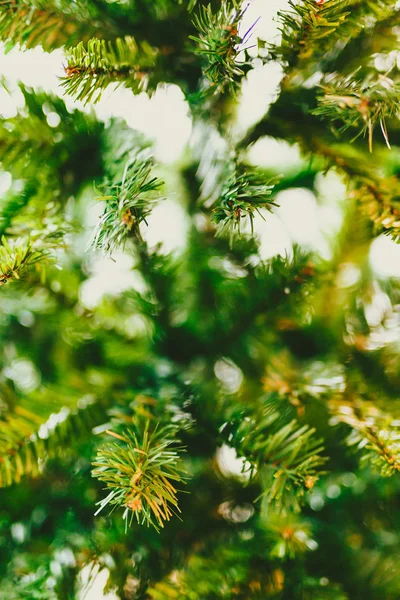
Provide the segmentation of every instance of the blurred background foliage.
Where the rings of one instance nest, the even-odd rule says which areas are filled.
[[[1,599],[165,599],[274,598],[284,600],[397,600],[400,596],[398,553],[400,546],[400,402],[400,271],[399,234],[398,7],[393,2],[344,0],[253,3],[247,8],[235,2],[119,1],[9,0],[0,2],[0,37],[4,44],[0,144],[0,580]],[[104,481],[116,483],[116,511],[93,514],[108,503]],[[33,55],[33,69],[19,78],[17,66]],[[53,59],[60,79],[49,76]],[[147,442],[146,430],[159,432]],[[144,452],[153,462],[139,460]]]

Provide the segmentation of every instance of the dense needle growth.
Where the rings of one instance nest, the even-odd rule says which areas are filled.
[[[399,3],[386,0],[280,0],[276,16],[278,35],[266,36],[265,4],[232,0],[0,0],[0,37],[4,51],[63,50],[58,95],[1,80],[1,94],[18,97],[18,112],[0,122],[0,600],[82,600],[91,585],[96,596],[126,600],[265,600],[398,600],[400,596],[400,397],[400,286],[394,261],[400,236]],[[129,125],[132,115],[145,123],[145,107],[167,99],[174,93],[191,129],[179,157],[160,152],[157,134],[146,136]],[[130,102],[126,118],[104,118],[98,108],[106,97],[116,101],[122,96]],[[169,149],[182,133],[172,128]],[[280,72],[277,90],[269,81]]]

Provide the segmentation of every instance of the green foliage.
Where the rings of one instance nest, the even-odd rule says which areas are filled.
[[[218,225],[217,234],[221,234],[228,230],[232,239],[235,229],[240,234],[242,220],[249,219],[252,233],[255,213],[262,215],[259,211],[263,207],[269,210],[276,205],[271,198],[272,191],[274,186],[269,182],[265,182],[265,174],[252,168],[246,168],[242,165],[233,167],[231,175],[227,177],[222,192],[218,207],[214,208],[214,220]]]
[[[4,583],[2,592],[7,599],[8,600],[19,600],[23,597],[28,598],[31,600],[57,600],[57,592],[48,584],[49,572],[43,567],[38,569],[36,573],[21,577],[12,581],[7,581]]]
[[[0,249],[0,286],[14,279],[19,280],[26,269],[39,264],[48,256],[45,251],[38,249],[34,249],[29,241],[27,243],[22,240],[9,241],[3,236],[1,240]]]
[[[371,464],[384,476],[391,476],[400,470],[400,437],[399,422],[392,417],[379,411],[374,404],[366,401],[345,402],[342,398],[339,402],[332,401],[333,423],[341,422],[351,427],[352,432],[348,438],[348,444],[361,452],[362,461]]]
[[[270,511],[266,519],[264,519],[263,525],[265,528],[266,538],[270,547],[270,556],[275,558],[284,559],[293,559],[314,548],[316,543],[311,536],[311,528],[309,523],[303,520],[298,518],[298,516],[291,513],[284,515]]]
[[[188,0],[190,1],[184,0],[179,0],[179,2],[187,5],[187,7],[188,11],[192,11],[196,5],[198,0]]]
[[[270,46],[271,57],[283,60],[286,70],[315,68],[315,62],[319,66],[339,55],[352,38],[356,38],[374,22],[382,21],[395,13],[395,5],[389,0],[379,0],[375,2],[355,0],[325,0],[321,2],[310,0],[300,0],[300,2],[289,1],[290,10],[284,10],[279,13],[281,25],[282,42],[277,46]]]
[[[268,545],[267,537],[260,543],[246,537],[245,531],[242,532],[218,539],[215,545],[207,544],[200,553],[191,554],[182,570],[171,572],[165,579],[149,589],[149,595],[152,600],[205,600],[235,598],[242,600],[248,599],[279,598],[286,586],[285,573],[279,564],[271,563],[267,569],[259,569],[258,564],[265,561]],[[300,585],[291,587],[292,598],[300,589],[301,597],[338,600],[347,600],[347,596],[340,587],[327,581],[322,586],[317,580],[305,576]],[[283,527],[285,537],[293,537],[297,533]]]
[[[11,225],[13,219],[24,206],[28,200],[28,195],[22,196],[24,197],[11,195],[8,198],[4,198],[0,206],[0,234],[1,236],[5,235],[8,229]]]
[[[211,4],[201,8],[194,20],[194,24],[199,32],[199,37],[191,36],[191,39],[197,43],[196,53],[203,57],[205,66],[203,71],[210,84],[209,93],[220,93],[227,90],[234,91],[244,74],[243,68],[237,61],[237,56],[244,40],[238,34],[238,29],[241,13],[237,3],[230,0],[224,0],[217,12],[213,13]]]
[[[40,416],[20,405],[2,404],[10,400],[10,393],[4,394],[7,389],[4,385],[0,398],[2,402],[0,416],[0,488],[20,482],[23,476],[37,477],[43,471],[45,463],[48,459],[63,453],[72,439],[76,441],[88,435],[101,418],[104,402],[96,401],[92,398],[83,399],[76,408],[71,409],[63,408],[57,415],[52,415],[47,419]]]
[[[286,423],[275,401],[267,402],[262,409],[253,416],[243,414],[235,425],[231,443],[235,448],[239,456],[243,456],[248,461],[247,468],[250,473],[250,478],[256,476],[261,479],[265,507],[272,503],[275,510],[284,514],[290,511],[299,511],[305,493],[313,488],[318,478],[322,465],[327,461],[321,454],[323,450],[322,441],[315,436],[315,429],[311,428],[306,425],[300,426],[295,419]]]
[[[377,81],[368,81],[360,82],[355,79],[355,75],[344,77],[334,77],[323,87],[324,95],[319,98],[319,106],[314,112],[333,122],[341,121],[342,125],[338,130],[339,135],[348,129],[355,128],[359,129],[358,135],[367,135],[370,152],[373,148],[373,131],[376,125],[379,124],[385,141],[390,150],[390,145],[386,122],[399,114],[400,87],[393,81],[386,77],[380,76]]]
[[[220,599],[232,597],[232,593],[239,598],[262,598],[262,592],[278,591],[279,584],[275,587],[273,573],[257,572],[252,566],[252,559],[255,563],[257,559],[257,550],[251,547],[251,542],[240,543],[238,539],[236,540],[223,539],[216,545],[208,547],[206,552],[191,555],[184,570],[169,574],[169,578],[159,583],[148,591],[152,600],[173,599],[181,600]],[[218,563],[219,569],[213,568]]]
[[[280,15],[282,34],[254,51],[247,48],[255,23],[243,35],[246,8],[235,1],[117,0],[0,0],[0,37],[7,47],[66,49],[67,61],[63,90],[87,104],[123,84],[135,95],[174,83],[167,93],[188,101],[181,112],[192,121],[193,134],[179,160],[153,165],[150,141],[121,120],[99,123],[95,111],[72,111],[57,97],[20,87],[25,101],[16,116],[0,122],[1,163],[7,189],[0,205],[0,355],[0,558],[1,600],[13,600],[19,597],[68,600],[85,594],[79,580],[106,567],[106,590],[125,600],[145,598],[343,600],[352,598],[396,600],[400,597],[399,553],[399,361],[398,356],[400,285],[377,270],[375,237],[383,233],[400,240],[399,175],[400,171],[397,54],[399,4],[389,0],[298,0]],[[163,226],[174,251],[141,234],[162,187],[172,197]],[[273,212],[279,202],[287,255],[264,259],[277,251],[274,228],[261,237],[244,235],[267,210]],[[260,95],[267,88],[269,59],[283,75],[279,85],[255,103],[265,111],[240,117],[248,94],[261,76]],[[104,208],[89,245],[116,260],[86,253],[93,183]],[[290,219],[296,199],[315,210],[306,228]],[[243,122],[260,121],[243,133]],[[263,169],[255,167],[261,153]]]
[[[48,188],[50,176],[54,181],[54,171],[61,179],[70,166],[75,165],[74,160],[66,150],[65,143],[71,146],[77,154],[88,151],[98,144],[103,125],[97,121],[93,113],[86,114],[76,110],[69,111],[64,102],[58,97],[25,87],[21,83],[20,90],[23,95],[24,105],[16,116],[6,119],[2,119],[0,123],[0,140],[1,156],[3,168],[9,170],[14,177],[25,181],[29,179],[34,182],[42,182],[42,178],[46,180],[46,188]],[[91,162],[87,161],[84,178],[90,173]],[[76,168],[73,176],[77,178],[79,172]],[[55,124],[50,125],[51,118],[56,119]],[[57,186],[62,182],[57,181]]]
[[[131,524],[134,518],[141,524],[152,525],[157,530],[179,510],[175,484],[183,481],[185,471],[181,465],[180,449],[176,444],[176,429],[169,427],[151,430],[148,422],[137,432],[128,429],[122,436],[111,431],[107,432],[123,442],[122,446],[119,442],[105,444],[99,447],[96,458],[93,464],[94,468],[92,475],[106,484],[106,491],[110,490],[107,496],[97,503],[100,505],[97,514],[109,505],[113,509],[118,507],[123,509],[123,518],[127,526]]]
[[[391,237],[395,241],[400,241],[400,230],[398,190],[398,182],[396,177],[382,177],[382,170],[377,167],[375,160],[370,160],[360,152],[349,149],[345,150],[343,146],[329,145],[316,141],[312,146],[320,156],[326,159],[327,168],[335,166],[339,172],[344,174],[346,182],[362,213],[373,223],[375,234],[383,233]]]
[[[54,0],[35,0],[31,2],[24,0],[0,0],[0,38],[8,43],[9,47],[19,44],[26,48],[32,48],[40,44],[47,51],[65,44],[70,45],[76,43],[89,33],[97,30],[100,25],[95,19],[96,15],[95,3],[90,3],[80,0],[73,5],[65,0],[58,1]]]
[[[271,50],[274,57],[279,57],[287,62],[290,67],[295,63],[311,57],[316,51],[321,52],[324,48],[325,38],[330,38],[328,44],[332,44],[332,36],[340,34],[340,28],[346,21],[351,13],[351,6],[356,2],[352,0],[327,0],[323,2],[317,2],[313,0],[302,0],[298,3],[292,1],[288,2],[291,10],[279,12],[281,24],[282,42],[277,48],[272,47]]]
[[[124,246],[129,237],[137,240],[141,240],[140,227],[141,222],[146,223],[146,218],[150,213],[155,200],[154,194],[164,183],[156,177],[151,177],[153,162],[151,158],[145,155],[139,155],[126,165],[122,179],[118,184],[110,183],[104,185],[105,191],[96,199],[105,201],[105,209],[93,234],[90,244],[94,249],[101,250],[106,253],[111,253],[120,246]]]
[[[16,237],[27,246],[31,246],[38,252],[53,253],[65,247],[65,235],[70,229],[71,223],[63,211],[66,202],[79,188],[83,179],[90,174],[94,175],[98,166],[97,154],[83,164],[78,155],[85,156],[99,146],[103,126],[95,120],[93,115],[85,115],[77,111],[69,112],[61,99],[31,90],[21,85],[20,89],[24,97],[25,103],[16,117],[2,120],[0,126],[0,145],[2,153],[2,165],[12,177],[12,186],[0,203],[0,234],[17,243]],[[66,151],[64,143],[74,149],[74,158]],[[55,126],[50,125],[52,118],[58,120]]]
[[[123,84],[137,93],[151,88],[151,72],[154,68],[157,58],[156,51],[144,42],[138,45],[133,37],[127,37],[119,38],[112,42],[94,38],[89,40],[86,46],[81,42],[75,47],[69,49],[67,55],[66,77],[62,79],[62,84],[67,94],[72,96],[76,99],[87,103],[100,101],[102,91],[111,83]]]

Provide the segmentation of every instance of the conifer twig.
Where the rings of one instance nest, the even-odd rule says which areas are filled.
[[[157,54],[147,43],[143,42],[139,46],[133,37],[128,36],[124,38],[118,38],[113,42],[95,38],[90,39],[85,46],[81,41],[76,47],[69,49],[67,53],[67,65],[65,69],[66,76],[62,80],[62,84],[67,94],[85,103],[99,101],[102,92],[110,83],[115,82],[119,85],[123,84],[131,89],[136,93],[148,89],[149,75],[154,68]]]
[[[106,253],[111,253],[118,247],[123,247],[129,237],[141,239],[139,226],[148,216],[155,201],[154,192],[158,191],[164,183],[156,177],[152,177],[153,161],[147,154],[139,155],[127,163],[121,182],[105,184],[97,199],[105,201],[105,209],[90,241],[90,246],[95,249],[101,250]]]
[[[8,241],[6,237],[1,237],[0,252],[0,286],[14,279],[19,280],[28,268],[39,263],[45,259],[48,255],[46,251],[34,249],[29,241],[25,243],[21,240]]]
[[[100,503],[96,515],[109,505],[113,509],[120,506],[123,510],[123,518],[127,526],[131,524],[134,516],[139,523],[151,525],[157,529],[164,526],[164,522],[169,520],[175,511],[179,511],[176,488],[173,482],[184,482],[185,475],[180,462],[179,452],[183,449],[178,447],[172,437],[175,428],[166,427],[150,431],[148,421],[142,432],[138,433],[128,429],[123,436],[111,431],[107,432],[120,441],[100,446],[94,463],[93,476],[106,483],[108,494]]]
[[[221,93],[227,89],[232,92],[237,88],[238,83],[244,74],[243,68],[237,61],[237,55],[242,49],[243,40],[238,33],[239,23],[243,13],[239,8],[240,4],[235,0],[223,0],[221,6],[217,12],[213,13],[211,5],[201,7],[199,13],[195,16],[194,23],[200,35],[189,37],[198,45],[194,52],[204,58],[204,74],[210,84],[209,93]]]
[[[253,233],[253,221],[256,212],[263,218],[259,209],[266,208],[271,211],[272,206],[277,206],[271,198],[272,192],[274,186],[272,182],[265,180],[265,176],[258,170],[250,167],[245,168],[243,165],[234,165],[231,173],[224,184],[218,205],[213,211],[213,219],[217,224],[217,234],[219,235],[229,229],[230,233],[231,245],[235,229],[240,236],[242,222],[247,219],[250,221],[251,230]]]

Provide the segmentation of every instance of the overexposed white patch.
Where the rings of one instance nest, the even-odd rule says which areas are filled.
[[[24,524],[19,522],[18,522],[11,524],[11,535],[14,541],[19,544],[22,544],[25,540],[27,536],[27,530]]]
[[[41,379],[40,374],[36,367],[29,359],[17,358],[12,361],[11,364],[3,369],[3,375],[13,381],[16,387],[23,393],[29,393],[36,389],[40,384]]]
[[[273,169],[279,172],[281,171],[286,173],[291,172],[295,172],[299,170],[305,162],[301,155],[299,148],[295,145],[291,145],[282,140],[277,140],[271,137],[266,136],[259,139],[255,144],[250,147],[248,154],[248,159],[252,164]]]
[[[391,240],[389,237],[382,235],[373,241],[370,250],[370,264],[377,275],[383,277],[394,277],[396,278],[400,277],[400,245]]]
[[[0,117],[4,119],[9,119],[14,117],[18,114],[18,110],[24,106],[24,98],[22,92],[17,88],[15,86],[11,87],[8,86],[7,88],[0,85]]]
[[[63,98],[69,110],[76,108],[87,112],[94,110],[99,120],[106,122],[113,117],[119,117],[125,119],[129,126],[142,132],[155,142],[155,159],[168,164],[177,160],[185,148],[190,136],[192,126],[187,103],[180,88],[175,85],[161,85],[151,98],[145,93],[136,95],[122,86],[110,85],[103,93],[101,99],[97,104],[84,106],[82,102],[76,101],[65,95],[59,79],[64,76],[63,66],[65,62],[62,50],[56,50],[49,53],[45,52],[39,47],[23,51],[17,47],[5,55],[4,48],[0,46],[0,74],[6,78],[10,93],[0,86],[0,116],[7,118],[17,115],[17,108],[23,106],[23,97],[17,85],[18,80],[30,88],[41,89]],[[55,127],[58,114],[50,116],[49,125]]]
[[[141,232],[143,237],[150,247],[160,244],[162,253],[173,252],[183,250],[186,245],[186,239],[189,227],[189,222],[187,214],[183,207],[178,201],[171,199],[162,200],[156,205],[147,219],[147,225],[141,226]]]
[[[279,85],[283,76],[283,70],[280,64],[275,62],[271,62],[264,65],[256,65],[248,74],[242,85],[241,93],[237,110],[233,133],[236,135],[241,135],[251,126],[258,122],[267,111],[278,95],[279,89]]]
[[[192,127],[188,106],[185,100],[183,93],[177,85],[161,85],[151,98],[145,93],[135,95],[129,90],[121,87],[117,89],[111,85],[103,95],[99,103],[94,106],[97,117],[106,122],[112,117],[119,117],[124,118],[129,126],[142,132],[150,139],[155,140],[154,152],[156,160],[167,164],[177,160],[185,148],[190,136]]]
[[[279,24],[276,17],[278,10],[282,10],[288,8],[288,0],[245,0],[242,5],[245,10],[239,32],[243,36],[253,24],[257,21],[253,31],[253,35],[249,40],[248,46],[255,43],[258,37],[270,43],[276,43],[279,39]]]
[[[78,577],[78,596],[79,600],[119,600],[119,596],[114,591],[104,592],[104,588],[108,580],[110,573],[108,568],[101,568],[98,564],[90,563],[84,566],[81,570]]]
[[[259,212],[263,215],[264,219],[258,215],[255,216],[254,223],[254,231],[260,242],[260,255],[263,260],[266,260],[276,255],[286,256],[291,254],[292,250],[292,243],[284,225],[278,216],[270,213],[266,210],[263,209]]]
[[[231,394],[236,393],[239,389],[243,381],[243,374],[240,368],[235,365],[231,360],[226,358],[222,358],[215,363],[214,370],[216,376],[222,385],[223,388],[226,393]]]
[[[290,188],[278,194],[276,200],[279,207],[276,211],[286,229],[288,234],[293,242],[311,250],[316,250],[323,258],[330,259],[332,252],[331,241],[339,231],[343,220],[343,212],[340,205],[319,205],[315,196],[310,190],[303,188]]]
[[[29,50],[23,51],[18,47],[14,47],[10,52],[4,53],[4,45],[0,47],[0,53],[1,75],[7,79],[7,82],[12,82],[22,81],[26,86],[34,88],[42,88],[49,92],[60,94],[60,90],[59,77],[63,76],[63,64],[65,63],[63,51],[60,48],[49,53],[44,51],[40,46]]]
[[[361,276],[361,272],[359,268],[355,265],[351,263],[342,263],[339,268],[338,274],[336,278],[336,283],[339,288],[350,288],[355,286],[359,281]]]
[[[10,172],[4,171],[5,172],[0,172],[0,195],[4,194],[11,188],[12,184],[12,176]]]
[[[81,303],[88,309],[92,309],[99,304],[104,295],[117,296],[124,291],[132,288],[141,289],[143,286],[142,280],[137,272],[133,270],[133,259],[126,254],[115,252],[112,258],[97,255],[93,260],[90,265],[91,276],[81,284],[79,295]]]
[[[236,450],[228,445],[224,444],[217,450],[216,457],[220,470],[225,477],[233,477],[241,479],[245,481],[249,479],[249,465],[243,457],[237,457]]]
[[[374,287],[374,291],[370,297],[370,301],[364,304],[364,313],[368,324],[371,328],[378,327],[386,317],[392,313],[392,305],[389,296],[385,293],[375,284]]]
[[[318,227],[316,209],[316,199],[314,195],[310,190],[301,188],[292,188],[281,192],[277,195],[276,202],[280,207],[275,211],[281,219],[287,230],[291,238],[294,242],[308,246],[315,246],[318,236]]]

